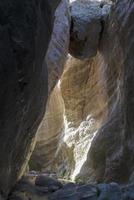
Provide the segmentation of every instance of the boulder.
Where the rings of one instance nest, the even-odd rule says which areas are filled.
[[[105,2],[103,6],[102,4],[102,3],[98,1],[84,0],[77,0],[72,2],[70,7],[71,11],[71,19],[72,19],[71,23],[70,40],[69,53],[73,56],[80,59],[89,58],[87,59],[94,57],[97,53],[98,48],[99,46],[99,42],[101,35],[102,30],[103,28],[102,23],[103,19],[103,15],[105,15],[109,12],[105,9],[105,13],[103,10],[103,7],[106,3]]]
[[[45,187],[49,189],[47,190],[53,192],[60,189],[61,187],[62,189],[62,184],[58,181],[55,179],[48,176],[42,175],[41,175],[37,177],[35,181],[35,185],[42,187]]]

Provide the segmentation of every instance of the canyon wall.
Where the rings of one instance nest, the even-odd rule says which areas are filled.
[[[118,0],[114,1],[109,14],[110,1],[99,2],[92,2],[88,7],[89,0],[81,0],[77,3],[73,3],[71,9],[71,33],[69,51],[75,58],[69,57],[61,80],[61,91],[64,101],[64,105],[58,89],[54,89],[55,86],[62,73],[67,54],[69,40],[70,20],[68,6],[68,1],[61,1],[60,10],[54,13],[61,0],[45,1],[13,0],[12,2],[8,0],[4,1],[0,0],[0,69],[0,132],[0,198],[6,196],[15,183],[23,173],[34,147],[36,131],[44,115],[47,100],[53,88],[54,92],[48,102],[47,112],[39,129],[40,138],[37,143],[39,146],[43,144],[43,161],[45,170],[50,164],[48,161],[53,161],[52,169],[62,173],[62,175],[67,177],[84,179],[91,182],[110,181],[116,181],[120,183],[132,182],[134,179],[134,138],[133,134],[134,128],[133,122],[134,116],[133,84],[134,78],[133,68],[134,64],[133,54],[134,50],[134,28],[133,24],[134,18],[134,2],[131,0]],[[53,30],[54,18],[55,20],[55,25]]]
[[[97,29],[99,36],[93,54],[88,48],[91,47],[88,42],[94,42],[88,40],[88,31],[84,36],[80,34],[83,29],[77,29],[77,20],[72,23],[71,30],[70,53],[77,58],[81,59],[85,58],[89,60],[81,61],[74,58],[69,58],[66,65],[64,73],[61,80],[61,89],[65,105],[65,110],[66,122],[65,131],[62,135],[57,153],[57,161],[63,170],[65,175],[75,177],[76,174],[80,178],[93,182],[108,181],[116,181],[120,183],[125,183],[129,181],[133,181],[133,168],[134,164],[133,145],[133,117],[134,119],[133,112],[133,75],[134,77],[133,68],[134,62],[133,60],[134,44],[133,40],[134,30],[133,22],[134,18],[134,2],[127,0],[118,1],[114,1],[109,15],[107,15],[108,7],[103,4],[102,9],[103,17],[99,19],[101,23],[94,25]],[[75,171],[75,166],[80,163],[82,163],[79,169]],[[84,25],[84,31],[87,26],[81,23],[82,27]],[[88,15],[87,20],[92,19]],[[74,20],[76,16],[75,13],[73,14]],[[102,28],[98,30],[98,26]],[[95,56],[93,59],[91,55]],[[90,58],[88,58],[88,52]],[[84,157],[84,163],[82,160]]]
[[[73,180],[81,181],[88,181],[89,177],[88,175],[91,170],[88,165],[83,170],[83,166],[85,166],[85,162],[89,159],[87,157],[93,139],[102,125],[103,122],[106,117],[107,113],[107,108],[109,99],[107,97],[107,92],[105,88],[104,70],[103,66],[104,64],[102,55],[98,52],[99,43],[105,21],[109,13],[111,5],[111,1],[107,2],[99,2],[95,1],[93,2],[88,0],[84,1],[82,0],[72,2],[70,7],[71,13],[71,33],[69,51],[76,58],[69,56],[65,66],[65,69],[61,78],[61,91],[64,102],[65,108],[65,127],[64,132],[60,133],[62,134],[59,142],[59,146],[56,153],[56,159],[57,164],[55,169],[56,169],[58,174]],[[85,172],[85,175],[83,175],[82,170]]]
[[[40,127],[37,132],[37,139],[35,148],[32,154],[32,156],[30,160],[29,166],[31,170],[44,171],[52,171],[53,169],[53,162],[55,157],[55,153],[57,150],[60,137],[61,134],[64,129],[64,116],[63,118],[64,112],[64,104],[59,87],[57,86],[56,86],[53,91],[49,98],[46,108],[45,116],[44,117],[40,126]]]
[[[37,132],[37,139],[36,146],[31,159],[30,164],[30,169],[42,170],[47,168],[52,170],[53,166],[53,164],[52,163],[55,157],[55,152],[56,152],[60,137],[64,127],[64,104],[62,98],[61,91],[60,93],[59,82],[55,88],[54,87],[54,86],[60,78],[62,74],[67,57],[68,53],[70,33],[70,14],[69,9],[68,0],[62,0],[56,11],[55,16],[55,20],[54,27],[48,51],[47,50],[46,60],[48,67],[48,75],[49,89],[49,93],[53,90],[52,94],[50,97],[48,101],[46,113],[45,115],[41,126]]]
[[[54,15],[56,8],[60,2],[60,0],[47,1],[39,0],[41,1],[32,0],[12,0],[14,1],[6,0],[7,1],[0,0],[0,195],[6,196],[24,169],[27,162],[29,152],[33,145],[36,131],[41,120],[44,114],[48,93],[48,69],[45,61],[45,57],[48,47],[53,27]]]
[[[107,116],[105,121],[104,119],[103,125],[98,132],[92,143],[90,152],[89,152],[87,161],[86,166],[93,168],[93,174],[95,175],[94,180],[101,181],[117,181],[123,183],[133,180],[134,154],[133,150],[134,148],[134,138],[133,134],[134,130],[133,120],[134,118],[133,114],[134,104],[133,98],[134,94],[133,86],[134,76],[134,72],[133,68],[134,64],[133,54],[134,50],[134,28],[133,24],[134,16],[134,1],[124,0],[120,1],[118,0],[113,6],[109,17],[105,26],[103,35],[101,41],[99,50],[103,57],[104,63],[104,74],[106,86],[107,95],[109,99],[108,104],[108,111]],[[84,173],[85,168],[83,168]]]
[[[134,18],[134,2],[126,0],[121,1],[117,0],[113,4],[109,15],[104,16],[101,20],[101,30],[98,48],[99,54],[98,52],[99,58],[94,56],[94,59],[100,61],[98,66],[93,67],[94,71],[96,68],[99,76],[95,83],[99,84],[99,93],[96,88],[96,84],[92,85],[92,86],[88,92],[88,99],[86,105],[85,103],[86,110],[89,114],[95,112],[95,110],[99,111],[98,106],[98,102],[105,105],[104,109],[105,117],[100,116],[101,121],[100,126],[97,130],[87,154],[85,161],[79,173],[79,178],[86,179],[91,182],[108,181],[116,181],[120,183],[124,183],[133,181],[133,168],[134,164],[133,155],[133,105],[134,107],[133,98],[133,71],[134,59],[133,61],[134,44],[133,40],[134,30],[133,22]],[[74,118],[73,123],[68,126],[73,127],[76,121],[78,123],[84,120],[83,110],[81,107],[83,94],[81,93],[83,84],[86,79],[86,75],[84,75],[85,80],[82,80],[83,76],[83,73],[80,74],[78,79],[74,79],[77,77],[77,67],[76,69],[70,85],[71,76],[73,73],[66,78],[66,88],[70,84],[69,90],[67,91],[63,90],[63,95],[65,103],[67,116],[68,119]],[[77,58],[83,59],[88,57],[87,51],[90,58],[91,53],[87,47],[91,47],[88,45],[88,34],[83,36],[82,28],[88,27],[81,23],[81,29],[77,29],[79,24],[75,19],[71,28],[71,40],[70,53]],[[70,144],[74,141],[73,150],[76,143],[76,133],[71,137]],[[89,74],[90,80],[93,83],[95,79],[93,74]],[[87,64],[82,67],[83,72],[87,68]],[[74,12],[73,17],[77,19]],[[96,98],[94,98],[94,89]],[[103,104],[101,103],[103,95]],[[103,4],[105,11],[107,10]],[[72,89],[74,85],[75,90]],[[76,89],[78,85],[78,89]]]
[[[104,87],[103,82],[101,78],[102,74],[101,64],[101,57],[99,54],[94,58],[87,60],[81,61],[72,57],[69,58],[66,64],[66,67],[61,79],[61,91],[64,102],[65,108],[65,117],[66,115],[65,124],[65,129],[62,135],[61,144],[59,144],[58,155],[61,161],[60,165],[64,166],[65,175],[70,175],[71,179],[75,180],[87,158],[87,154],[90,148],[91,143],[96,133],[101,126],[102,122],[106,115],[107,109],[107,98]],[[63,155],[61,160],[60,155]],[[62,165],[64,161],[66,164]]]

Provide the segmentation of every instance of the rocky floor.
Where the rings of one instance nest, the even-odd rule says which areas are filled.
[[[71,182],[65,183],[65,181],[60,182],[55,178],[49,176],[45,174],[37,174],[32,173],[27,176],[23,177],[17,184],[10,195],[9,194],[8,200],[134,200],[134,186],[133,184],[126,186],[120,186],[116,183],[112,183],[108,184],[105,183],[93,185],[91,184],[76,184]]]

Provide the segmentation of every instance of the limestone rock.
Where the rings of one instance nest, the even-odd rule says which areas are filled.
[[[122,198],[122,193],[121,189],[118,184],[114,183],[107,184],[103,183],[102,183],[98,185],[97,184],[98,190],[99,195],[98,200],[102,200],[106,199],[111,200],[119,200],[119,199],[121,200]]]
[[[66,60],[68,52],[70,35],[70,18],[69,5],[68,0],[61,0],[61,2],[56,11],[55,15],[55,19],[53,32],[49,47],[48,52],[47,50],[46,61],[48,66],[48,74],[49,88],[49,92],[53,89],[57,82],[60,78],[64,68],[64,64]]]
[[[77,58],[81,58],[79,59],[85,58],[89,58],[94,56],[97,54],[97,50],[98,48],[100,35],[102,28],[101,24],[102,14],[102,9],[100,6],[100,2],[87,0],[77,0],[71,3],[71,20],[72,18],[71,26],[71,30],[70,45],[69,50],[70,54]]]
[[[25,0],[19,0],[15,1],[5,0],[7,1],[0,0],[0,132],[0,192],[2,196],[6,196],[9,191],[14,184],[21,173],[27,160],[27,156],[30,148],[31,142],[33,139],[39,124],[44,114],[48,91],[48,79],[47,66],[44,60],[48,47],[53,26],[54,14],[56,8],[60,0],[47,1]]]
[[[50,177],[48,177],[44,175],[45,176],[41,175],[37,177],[35,181],[35,185],[42,187],[46,187],[49,189],[47,190],[53,192],[57,190],[58,190],[63,187],[61,183],[55,179]]]
[[[104,63],[103,69],[104,73],[104,78],[106,86],[107,95],[109,100],[108,105],[108,110],[106,118],[103,123],[103,126],[101,127],[93,141],[92,145],[87,158],[87,162],[85,167],[83,167],[83,174],[86,167],[92,168],[93,172],[95,176],[95,180],[100,181],[104,180],[109,181],[115,181],[119,182],[124,183],[129,181],[133,175],[134,165],[134,136],[133,138],[134,130],[134,125],[133,121],[134,117],[134,103],[133,99],[134,95],[134,91],[133,87],[134,83],[134,72],[133,68],[134,64],[133,54],[134,50],[134,28],[133,24],[134,16],[134,1],[124,0],[121,1],[117,0],[115,4],[113,5],[110,16],[107,21],[101,42],[100,51],[103,57]]]
[[[47,190],[48,186],[48,185],[53,187],[53,184],[57,183],[59,181],[54,181],[52,185],[49,183],[51,182],[49,177],[46,176],[42,178],[44,179],[45,177],[45,188],[42,184],[41,186],[33,184],[25,180],[20,180],[15,187],[8,198],[10,200],[26,200],[30,199],[37,200],[37,199],[42,200],[67,200],[65,199],[72,200],[122,200],[133,200],[134,198],[134,185],[126,185],[122,186],[112,182],[108,184],[104,183],[98,184],[74,184],[70,183],[66,184],[61,188],[60,187],[57,191]],[[42,175],[36,178],[39,179],[43,176]]]
[[[83,61],[70,57],[66,64],[65,70],[62,76],[61,81],[61,88],[62,96],[64,101],[65,109],[65,114],[66,118],[65,123],[65,129],[62,135],[57,153],[56,161],[60,167],[59,168],[59,172],[63,171],[63,175],[68,177],[74,180],[79,173],[81,169],[87,158],[87,154],[90,148],[91,143],[96,133],[100,127],[104,118],[106,113],[107,103],[107,98],[105,94],[104,86],[101,77],[102,69],[102,65],[100,65],[101,61],[101,56],[97,55],[94,59]]]
[[[73,162],[69,165],[74,167],[76,163],[77,154],[74,153],[75,146],[79,146],[81,140],[79,136],[82,131],[77,131],[79,126],[86,118],[88,116],[95,118],[94,131],[97,133],[94,138],[89,149],[87,147],[83,150],[88,149],[85,161],[81,168],[80,173],[82,178],[87,178],[91,181],[115,181],[125,183],[129,181],[133,181],[134,172],[133,168],[134,164],[134,157],[133,148],[134,150],[133,132],[134,128],[133,121],[134,116],[133,111],[134,105],[133,100],[134,92],[133,87],[134,75],[133,70],[134,60],[133,58],[134,44],[133,40],[134,30],[133,22],[134,18],[134,2],[126,0],[121,1],[117,0],[112,6],[110,15],[106,19],[99,46],[99,54],[92,60],[99,63],[99,65],[94,65],[88,69],[87,60],[83,62],[83,67],[80,68],[79,61],[71,68],[71,62],[68,69],[67,66],[61,82],[61,88],[65,105],[65,112],[67,120],[67,128],[69,128],[68,134],[63,134],[63,147],[60,149],[68,149],[70,157]],[[69,169],[73,167],[68,168],[67,164],[64,165]],[[84,52],[82,48],[78,48]],[[78,155],[82,154],[83,153],[78,153]]]
[[[31,169],[41,170],[45,169],[49,169],[52,167],[52,163],[54,159],[58,144],[60,136],[62,132],[64,125],[63,117],[64,111],[64,104],[61,95],[60,90],[58,85],[53,91],[53,93],[49,99],[47,106],[46,114],[45,115],[41,126],[38,131],[37,136],[37,141],[36,146],[31,159]],[[48,75],[49,89],[49,93],[54,87],[54,86],[60,77],[63,70],[65,61],[66,61],[68,50],[69,41],[70,21],[70,16],[69,11],[68,0],[62,0],[56,11],[55,16],[55,20],[54,27],[51,40],[48,51],[46,57],[46,59],[48,67]]]
[[[69,123],[70,121],[74,127],[78,127],[82,121],[83,121],[87,118],[86,117],[92,113],[92,116],[97,118],[97,116],[101,118],[101,113],[103,116],[103,109],[105,105],[105,92],[103,87],[103,83],[101,79],[101,65],[100,67],[101,60],[101,56],[98,54],[95,58],[83,61],[81,61],[72,57],[69,58],[66,64],[66,66],[63,74],[61,80],[61,91],[65,106],[65,114]]]
[[[55,154],[57,150],[60,137],[64,127],[64,120],[63,116],[64,112],[64,105],[60,90],[58,87],[59,86],[56,86],[51,94],[46,107],[46,112],[41,124],[40,128],[38,129],[37,136],[37,140],[35,148],[30,161],[30,169],[39,170],[52,170],[53,164],[52,164],[55,157]]]

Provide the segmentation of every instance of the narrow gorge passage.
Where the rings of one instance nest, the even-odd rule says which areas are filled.
[[[134,124],[134,97],[133,81],[134,72],[133,68],[134,64],[134,0],[32,0],[0,0],[0,95],[0,200],[134,200]]]

